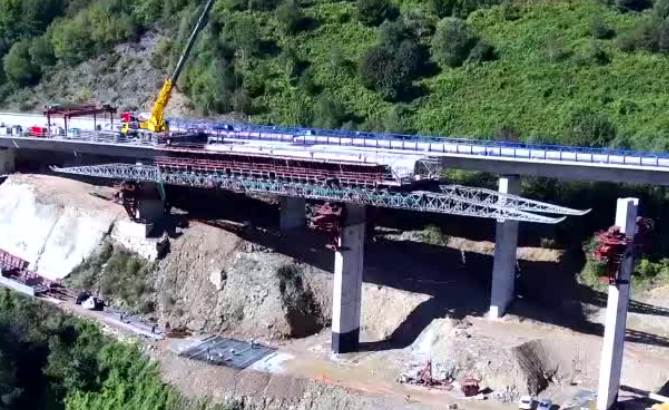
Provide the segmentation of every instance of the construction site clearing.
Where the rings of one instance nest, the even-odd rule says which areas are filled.
[[[149,321],[144,317],[125,313],[97,303],[84,304],[97,296],[72,291],[60,279],[47,279],[31,270],[35,265],[6,251],[0,252],[3,269],[2,285],[42,298],[80,316],[94,319],[122,338],[137,338],[160,364],[166,379],[191,396],[210,396],[220,401],[280,398],[297,406],[317,391],[328,397],[328,404],[310,408],[338,408],[333,404],[355,397],[361,408],[443,408],[480,409],[519,408],[518,399],[529,392],[537,402],[547,398],[563,408],[593,408],[601,341],[601,337],[564,322],[553,322],[542,317],[541,308],[519,302],[518,312],[492,322],[468,306],[486,301],[486,290],[478,289],[470,268],[465,271],[451,269],[459,263],[440,251],[437,265],[429,254],[409,264],[397,247],[421,240],[405,231],[399,236],[378,226],[377,239],[369,244],[366,276],[372,283],[364,285],[361,349],[356,354],[332,355],[328,327],[311,336],[296,339],[274,338],[269,328],[263,337],[241,331],[205,333],[194,323],[172,321]],[[61,208],[64,215],[97,212],[114,212],[117,227],[129,223],[120,205],[113,204],[113,190],[47,176],[16,175],[0,186],[0,208],[18,223],[28,216],[43,224],[44,209]],[[667,346],[662,335],[669,331],[665,293],[657,293],[649,302],[656,307],[649,311],[631,308],[622,384],[648,391],[658,390],[669,379]],[[314,247],[313,238],[308,232],[278,233],[252,218],[247,224],[201,219],[182,229],[182,236],[172,239],[171,252],[164,256],[168,263],[205,252],[199,240],[224,253],[225,241],[260,230],[265,237],[277,235],[278,247],[235,245],[235,260],[250,258],[260,261],[299,246]],[[490,255],[490,245],[452,237],[445,248],[472,255]],[[238,277],[235,269],[226,268],[228,285],[217,283],[189,262],[191,280],[203,281],[194,288],[227,286]],[[550,251],[522,247],[519,251],[520,260],[557,260]],[[638,399],[643,393],[622,390],[620,398],[629,409],[644,408],[651,403]],[[373,284],[379,274],[389,278],[399,276],[418,286],[417,291],[401,291],[388,287],[407,287],[399,282]],[[439,311],[424,325],[412,324],[412,311],[418,312],[431,305]],[[13,232],[10,242],[1,234],[0,247],[23,241],[36,241],[11,225],[2,225]],[[34,245],[47,253],[68,245],[48,238]],[[236,368],[225,366],[246,351],[253,353],[254,361]],[[422,293],[420,283],[439,289],[438,298]],[[592,321],[601,321],[601,307],[590,306]],[[415,334],[405,343],[399,343],[390,335]],[[26,187],[34,194],[38,208],[26,201]],[[331,274],[324,272],[315,276],[329,284]],[[311,251],[327,257],[333,252],[323,249]],[[198,251],[180,249],[191,241]],[[579,397],[590,398],[577,405],[569,403]],[[184,352],[202,350],[195,358]],[[254,272],[241,267],[240,274],[248,275]],[[247,315],[253,314],[253,305],[247,305]],[[260,374],[268,375],[264,382],[257,381]],[[50,268],[40,262],[37,271]],[[232,225],[234,234],[222,233]],[[320,298],[332,291],[318,292]]]

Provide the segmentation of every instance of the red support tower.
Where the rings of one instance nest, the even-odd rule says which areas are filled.
[[[612,226],[608,230],[600,232],[596,234],[597,244],[593,254],[594,259],[606,264],[607,276],[599,279],[604,283],[609,284],[615,284],[619,283],[618,272],[619,274],[620,264],[626,251],[628,240],[625,234],[620,232],[620,228],[616,226]],[[639,217],[637,220],[637,232],[634,239],[634,253],[640,253],[647,252],[650,245],[650,236],[654,229],[654,223],[652,219]]]

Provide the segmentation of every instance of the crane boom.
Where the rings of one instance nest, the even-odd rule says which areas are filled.
[[[180,57],[173,73],[171,77],[166,80],[154,104],[150,118],[139,126],[152,132],[163,132],[167,131],[167,126],[164,116],[165,110],[170,100],[173,88],[177,81],[181,73],[201,29],[204,27],[207,17],[213,5],[215,0],[208,0],[196,24]]]

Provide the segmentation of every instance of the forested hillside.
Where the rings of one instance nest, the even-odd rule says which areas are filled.
[[[101,334],[96,325],[65,315],[57,309],[39,302],[35,302],[4,289],[0,289],[0,409],[7,410],[66,410],[110,410],[133,409],[170,410],[231,410],[220,406],[209,406],[204,403],[191,403],[184,399],[174,389],[162,383],[157,367],[144,358],[138,347],[119,343]]]
[[[666,79],[669,75],[669,24],[665,21],[669,8],[668,0],[560,1],[447,0],[362,0],[352,1],[306,0],[219,0],[179,86],[202,116],[234,111],[250,116],[251,121],[362,129],[528,139],[583,145],[664,149],[667,143],[665,115],[669,99]],[[16,93],[27,93],[49,70],[63,70],[109,51],[120,42],[135,42],[148,31],[164,34],[153,54],[152,65],[166,73],[172,67],[204,1],[193,0],[0,0],[0,54],[3,60],[0,87],[0,99]]]

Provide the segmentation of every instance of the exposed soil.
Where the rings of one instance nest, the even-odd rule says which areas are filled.
[[[452,393],[434,392],[398,385],[397,378],[412,363],[422,363],[429,359],[452,363],[456,377],[475,377],[495,392],[506,392],[510,400],[523,393],[546,395],[562,401],[576,388],[596,388],[602,328],[602,311],[607,295],[579,286],[572,275],[578,259],[559,251],[534,247],[520,247],[519,298],[504,321],[492,322],[486,319],[493,249],[489,238],[464,239],[450,234],[443,245],[421,242],[419,233],[390,226],[377,230],[366,245],[364,278],[361,352],[335,360],[331,357],[329,327],[331,319],[333,254],[322,246],[328,241],[323,235],[306,231],[278,232],[276,203],[226,195],[213,201],[194,193],[193,206],[176,200],[190,224],[171,240],[171,252],[157,264],[146,297],[158,303],[154,315],[160,323],[245,339],[258,339],[279,347],[289,358],[273,369],[248,369],[240,372],[176,358],[167,344],[159,344],[154,352],[168,379],[189,395],[209,396],[219,401],[240,400],[248,409],[307,408],[427,408],[457,401],[467,408],[509,407],[513,404],[462,402]],[[669,308],[668,289],[657,289],[631,303],[623,383],[636,388],[658,390],[669,380],[668,350]],[[106,189],[54,177],[12,177],[12,183],[29,187],[41,205],[122,212],[121,208],[88,194]],[[10,219],[18,210],[6,208]],[[455,217],[448,224],[464,223]]]

